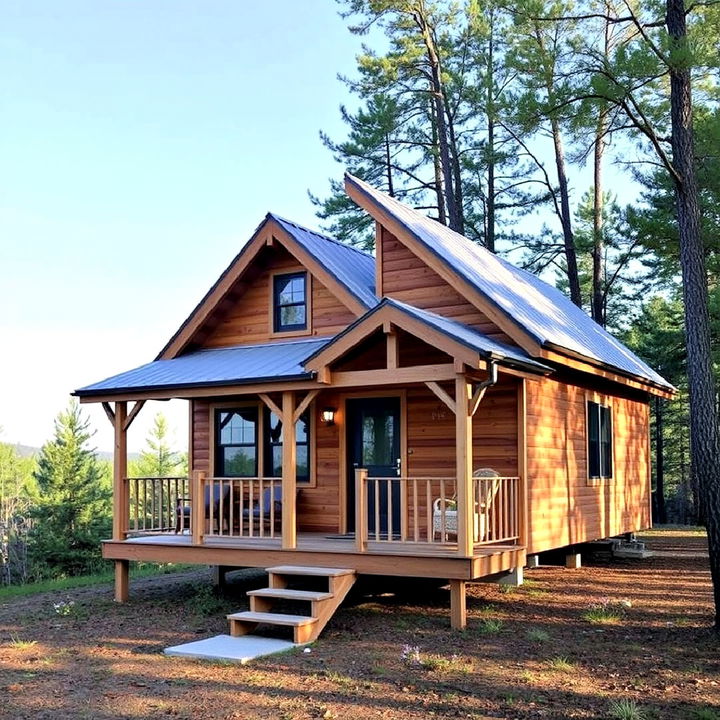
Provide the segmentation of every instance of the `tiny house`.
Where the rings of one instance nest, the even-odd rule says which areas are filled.
[[[509,574],[519,581],[529,555],[647,528],[650,521],[649,397],[672,397],[674,388],[555,288],[354,177],[345,176],[347,194],[376,222],[376,249],[374,257],[270,213],[153,362],[75,391],[81,402],[102,402],[115,430],[113,537],[103,543],[103,556],[116,562],[116,600],[127,599],[129,560],[270,568],[271,587],[251,597],[251,610],[231,620],[233,632],[243,634],[259,622],[272,622],[272,602],[294,592],[285,588],[291,575],[327,575],[328,593],[299,595],[313,606],[309,616],[282,616],[300,641],[315,638],[358,574],[442,578],[450,581],[452,626],[465,626],[465,583]],[[126,431],[147,399],[187,399],[190,421],[188,478],[128,478]]]

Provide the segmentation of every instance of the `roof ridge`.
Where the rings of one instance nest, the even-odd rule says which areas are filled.
[[[299,229],[312,234],[324,240],[331,242],[344,248],[352,250],[367,258],[374,259],[374,256],[368,252],[325,234],[309,228],[272,212],[268,212],[268,216],[291,225]]]

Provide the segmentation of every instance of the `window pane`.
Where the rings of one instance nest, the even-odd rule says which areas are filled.
[[[306,413],[304,413],[296,424],[296,441],[299,443],[304,443],[308,441],[308,427],[309,419]]]
[[[611,409],[608,407],[600,407],[600,435],[601,473],[603,477],[612,477],[613,472],[612,465],[612,428]]]
[[[273,443],[282,442],[282,422],[278,416],[274,413],[270,412],[268,416],[268,428],[269,440]]]
[[[297,448],[297,470],[296,477],[298,481],[309,481],[308,449],[308,445],[299,445]]]
[[[271,475],[274,477],[278,477],[282,476],[282,446],[276,445],[272,447],[271,458]]]
[[[281,326],[301,325],[305,325],[305,304],[301,305],[292,305],[285,307],[281,307],[280,312],[280,320]]]
[[[228,447],[223,449],[223,465],[222,472],[225,477],[252,477],[256,475],[256,451],[255,447]]]
[[[599,404],[592,402],[588,402],[588,468],[590,477],[600,477],[600,459],[599,436]]]
[[[376,415],[367,415],[363,418],[362,439],[362,461],[364,467],[380,465],[394,465],[396,460],[393,456],[394,438],[395,431],[394,422],[394,416],[381,412]]]

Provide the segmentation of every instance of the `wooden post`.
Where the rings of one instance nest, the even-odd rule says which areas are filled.
[[[523,377],[519,382],[517,391],[518,395],[517,402],[518,424],[518,467],[519,485],[518,500],[520,507],[514,510],[518,513],[519,527],[519,543],[527,548],[530,543],[529,510],[529,493],[527,471],[527,414],[526,381]]]
[[[294,391],[283,392],[282,401],[283,442],[282,447],[282,549],[295,549],[297,544],[296,525],[296,438],[294,418]]]
[[[201,471],[194,471],[192,476],[191,493],[191,514],[192,544],[197,545],[202,544],[203,540],[205,524],[205,504],[204,497],[205,473]]]
[[[469,410],[472,388],[463,374],[457,374],[455,385],[456,425],[456,489],[458,530],[457,528],[458,552],[460,556],[469,557],[473,555],[474,545],[474,516],[472,478],[472,418],[469,414]]]
[[[127,435],[126,431],[127,407],[127,402],[118,400],[115,404],[114,423],[114,453],[113,476],[113,540],[125,540],[127,531],[129,508],[129,486],[126,481],[127,471]]]
[[[368,470],[360,468],[355,470],[355,536],[356,548],[358,552],[365,552],[367,548],[367,534],[366,530],[367,520],[367,482]]]
[[[114,597],[115,602],[122,603],[127,602],[129,595],[129,560],[115,560],[115,574]]]
[[[466,628],[467,624],[466,595],[466,583],[464,580],[450,579],[451,603],[451,628],[461,630]]]

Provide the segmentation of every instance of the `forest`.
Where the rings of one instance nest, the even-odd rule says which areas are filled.
[[[339,0],[351,33],[364,37],[355,75],[341,78],[354,98],[354,109],[340,108],[348,133],[339,139],[320,132],[321,140],[342,168],[423,211],[460,233],[555,283],[602,326],[614,333],[679,389],[676,400],[652,402],[654,520],[660,523],[703,523],[707,515],[701,485],[720,490],[718,476],[701,478],[706,465],[718,466],[718,385],[720,362],[720,10],[716,3],[645,2],[521,0],[508,6],[501,1]],[[372,221],[345,196],[340,178],[334,178],[327,193],[310,194],[327,232],[360,247],[373,248]],[[691,437],[691,398],[696,426],[711,425],[708,438]],[[693,443],[714,450],[693,457]]]
[[[56,417],[54,435],[35,456],[22,456],[16,447],[7,443],[0,443],[0,587],[98,573],[108,569],[101,557],[101,541],[111,536],[112,522],[112,461],[100,459],[92,444],[93,430],[77,402],[73,401]],[[171,450],[167,420],[158,412],[140,455],[129,463],[129,475],[133,477],[169,477],[187,474],[187,455]]]

